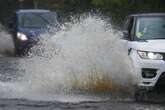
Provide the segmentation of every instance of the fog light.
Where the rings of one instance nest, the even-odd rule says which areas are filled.
[[[143,67],[142,72],[143,79],[144,78],[154,78],[155,77],[157,73],[156,74],[157,70],[155,69],[149,69],[145,68],[145,70]]]

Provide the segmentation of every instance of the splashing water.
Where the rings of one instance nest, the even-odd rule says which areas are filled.
[[[74,91],[74,90],[98,93],[96,92],[126,91],[133,83],[131,75],[132,69],[130,65],[131,63],[130,59],[127,56],[127,51],[125,51],[125,43],[120,40],[120,38],[122,35],[120,31],[113,29],[111,25],[99,17],[95,16],[87,16],[89,17],[80,19],[80,22],[74,23],[68,23],[62,26],[61,25],[61,30],[54,35],[43,35],[41,42],[36,46],[32,49],[31,58],[19,59],[18,67],[24,70],[24,76],[21,81],[13,83],[7,84],[1,84],[2,88],[0,94],[5,94],[12,95],[9,97],[16,97],[37,99],[39,97],[44,99],[49,96],[53,98],[54,94],[63,92],[64,93]],[[37,56],[36,53],[40,53]],[[43,94],[46,94],[45,98]]]
[[[10,34],[5,31],[3,26],[0,24],[0,56],[5,56],[14,55],[14,47],[13,40]]]

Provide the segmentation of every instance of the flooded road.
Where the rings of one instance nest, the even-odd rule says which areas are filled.
[[[149,103],[143,104],[139,104],[132,102],[113,102],[109,101],[95,102],[87,102],[73,103],[51,102],[44,102],[38,101],[40,102],[35,101],[31,101],[18,99],[11,99],[13,100],[5,99],[1,99],[0,102],[0,109],[3,110],[164,110],[165,108],[164,104],[152,104],[154,103],[148,104]]]
[[[0,109],[5,110],[75,110],[111,110],[109,109],[118,110],[163,110],[165,109],[163,97],[160,96],[161,100],[155,101],[156,97],[151,97],[152,100],[146,103],[136,103],[133,98],[132,94],[134,90],[133,85],[134,81],[132,77],[133,68],[131,67],[131,63],[125,50],[125,43],[121,41],[121,32],[112,28],[112,26],[105,21],[98,17],[90,16],[77,22],[61,26],[61,30],[54,35],[42,35],[44,36],[40,43],[32,48],[31,53],[29,57],[8,57],[1,55],[0,60]],[[5,53],[2,48],[2,53]],[[7,42],[2,45],[8,44]],[[4,34],[0,35],[4,37]]]
[[[149,98],[148,102],[140,103],[136,103],[133,98],[133,97],[128,94],[120,93],[111,93],[113,92],[105,93],[90,93],[81,91],[77,91],[63,92],[64,91],[59,92],[49,93],[47,90],[46,93],[42,91],[44,89],[39,89],[39,91],[27,90],[28,89],[27,87],[23,88],[23,86],[28,86],[20,83],[22,83],[22,78],[25,74],[25,70],[23,70],[20,66],[20,61],[25,61],[30,59],[31,58],[27,58],[5,57],[1,57],[0,60],[0,69],[1,67],[0,74],[0,84],[1,88],[0,93],[0,110],[67,110],[119,110],[164,110],[165,108],[165,104],[164,106],[165,100],[161,97],[163,96],[158,97],[158,96]],[[33,83],[36,84],[38,83]]]

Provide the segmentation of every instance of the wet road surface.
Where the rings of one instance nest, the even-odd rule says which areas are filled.
[[[120,101],[114,102],[110,101],[92,102],[86,102],[74,103],[70,103],[52,102],[42,102],[32,101],[17,99],[1,99],[0,102],[0,110],[163,110],[165,109],[165,105],[162,103],[163,104],[147,103],[143,104],[132,102],[122,102],[124,101],[118,102]]]
[[[68,101],[63,102],[59,101],[35,101],[23,99],[14,99],[9,97],[7,98],[0,98],[0,110],[165,110],[165,101],[157,101],[159,102],[151,101],[143,103],[136,103],[133,99],[125,100],[122,99],[118,100],[113,100],[115,99],[107,95],[105,95],[101,100],[94,101],[96,100],[88,101],[90,100],[84,101],[86,100],[82,101],[72,102],[72,98],[71,100],[67,102]],[[0,58],[0,81],[4,83],[8,83],[9,82],[11,83],[17,80],[18,81],[24,71],[20,69],[17,61],[21,59],[20,58],[6,57],[2,58]],[[105,97],[110,97],[106,99],[105,98]]]

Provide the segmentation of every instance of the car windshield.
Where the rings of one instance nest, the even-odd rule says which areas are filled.
[[[31,28],[43,28],[48,26],[52,26],[56,24],[57,20],[56,22],[56,14],[51,12],[46,13],[46,12],[42,13],[31,13],[21,14],[19,17],[19,25],[20,27]]]
[[[136,31],[136,35],[137,39],[141,40],[141,39],[145,40],[160,39],[165,39],[165,17],[142,17],[137,20]]]

